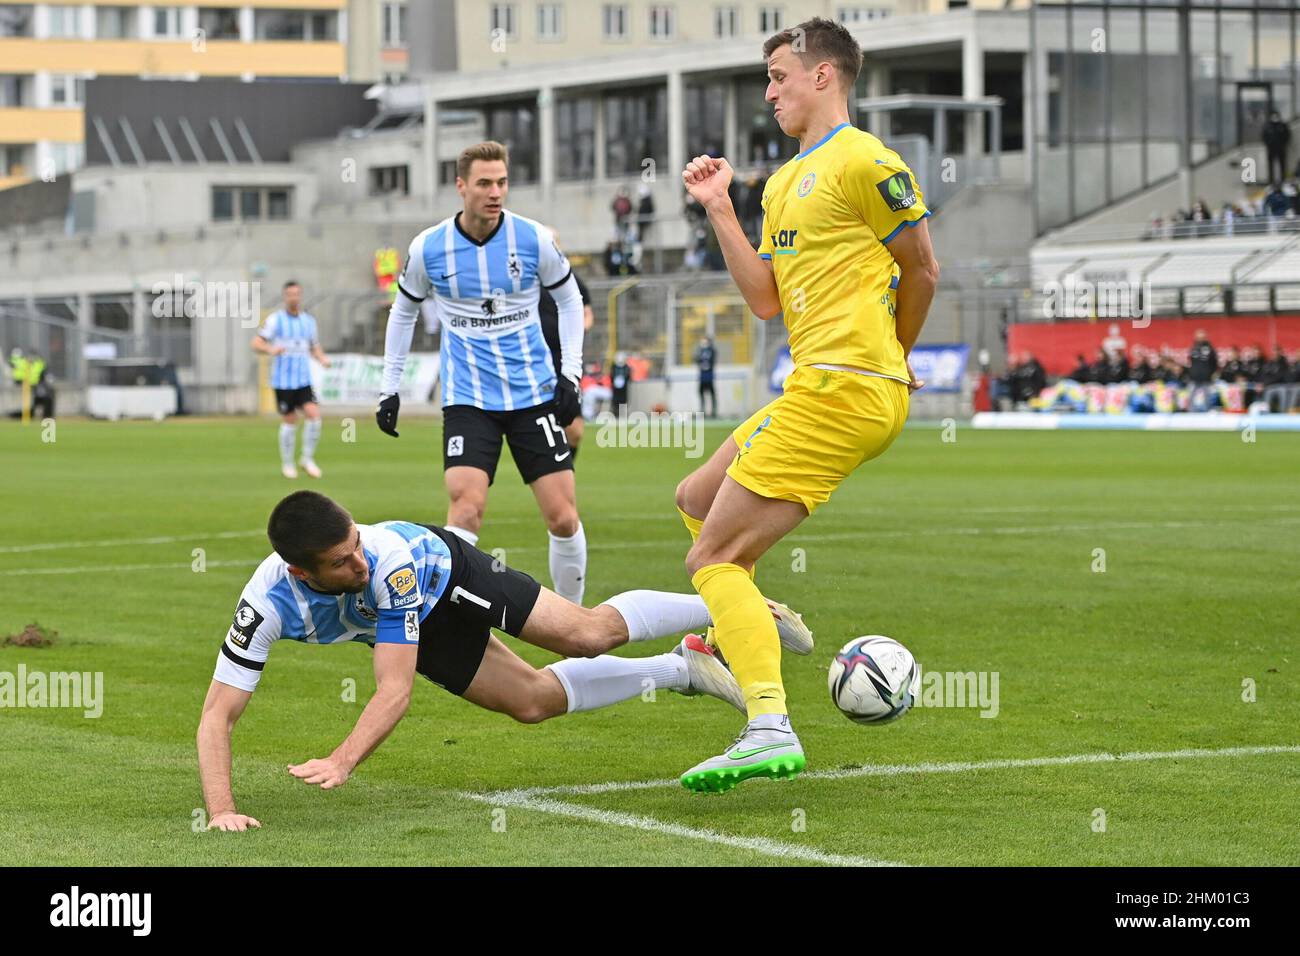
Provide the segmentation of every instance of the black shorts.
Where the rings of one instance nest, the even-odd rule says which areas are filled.
[[[421,623],[416,672],[455,695],[462,695],[473,680],[483,659],[492,627],[518,637],[536,602],[542,586],[529,575],[512,569],[442,528],[426,525],[446,543],[451,551],[451,570],[442,599]]]
[[[286,415],[309,403],[314,404],[318,402],[311,385],[293,389],[274,389],[279,414]]]
[[[489,485],[493,483],[504,437],[525,485],[549,473],[573,469],[573,455],[564,429],[555,422],[552,403],[547,403],[530,408],[511,411],[487,411],[468,405],[445,406],[443,412],[444,470],[458,466],[478,467],[489,475]]]

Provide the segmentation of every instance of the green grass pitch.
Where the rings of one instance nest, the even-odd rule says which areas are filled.
[[[792,712],[814,772],[790,782],[754,781],[724,796],[693,795],[674,785],[579,789],[588,784],[669,780],[731,741],[743,721],[718,701],[667,694],[529,727],[483,712],[419,680],[409,716],[343,789],[326,793],[290,778],[285,765],[328,753],[350,729],[374,685],[368,649],[277,644],[260,687],[235,734],[235,792],[241,810],[262,819],[264,830],[240,834],[194,832],[200,797],[193,740],[199,709],[242,585],[269,547],[259,530],[280,495],[313,486],[340,499],[359,520],[444,520],[437,422],[406,419],[395,441],[359,418],[354,442],[329,418],[320,452],[323,481],[281,479],[272,420],[177,420],[159,424],[62,421],[51,444],[37,425],[1,427],[0,636],[35,621],[60,633],[49,649],[0,647],[0,670],[102,671],[105,709],[97,720],[68,709],[0,709],[0,864],[757,864],[886,861],[913,865],[1300,864],[1300,644],[1297,640],[1300,443],[1291,435],[1088,433],[1004,433],[913,427],[759,565],[759,585],[803,613],[819,643],[813,656],[783,661]],[[696,464],[677,449],[599,448],[592,425],[578,461],[579,500],[590,544],[588,603],[631,587],[690,590],[682,562],[688,539],[672,506],[674,484]],[[857,727],[835,712],[825,688],[828,659],[849,638],[876,632],[902,640],[930,672],[998,672],[997,717],[970,707],[921,707],[887,727]],[[505,454],[480,544],[547,582],[545,536],[529,494]],[[672,647],[668,640],[619,652],[650,655]],[[905,769],[830,776],[827,771],[868,766]],[[511,641],[531,662],[550,655]],[[726,433],[718,426],[706,434],[710,452]],[[356,702],[343,699],[346,679],[356,680]],[[1042,758],[1104,755],[1080,762]]]

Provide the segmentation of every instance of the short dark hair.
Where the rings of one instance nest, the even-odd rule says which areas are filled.
[[[301,284],[296,280],[292,279],[287,281],[286,281],[282,287],[282,292],[287,289],[291,287],[300,286]]]
[[[314,570],[322,553],[341,544],[348,539],[353,520],[348,511],[329,497],[314,491],[303,490],[292,493],[280,501],[272,511],[267,528],[268,537],[275,552],[289,564],[309,570]]]
[[[860,46],[844,25],[822,17],[815,17],[781,31],[768,38],[762,47],[765,61],[780,47],[788,44],[806,68],[827,60],[832,63],[841,79],[842,87],[846,91],[853,88],[861,68],[862,54]]]
[[[457,175],[460,179],[468,181],[472,165],[475,160],[492,161],[501,161],[509,165],[509,154],[507,146],[495,141],[485,141],[465,148],[459,155],[457,161]]]

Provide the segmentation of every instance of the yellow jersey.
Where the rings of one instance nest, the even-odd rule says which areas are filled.
[[[874,136],[845,123],[834,128],[815,145],[795,156],[769,178],[763,193],[763,235],[758,254],[772,263],[795,367],[822,364],[845,366],[908,381],[904,352],[896,334],[895,311],[899,270],[886,245],[904,229],[930,215],[913,174],[899,156]]]

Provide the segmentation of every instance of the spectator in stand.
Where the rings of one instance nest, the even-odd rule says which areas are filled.
[[[1171,355],[1165,355],[1162,360],[1162,375],[1161,379],[1165,384],[1174,385],[1183,385],[1189,381],[1189,369],[1181,364]]]
[[[1069,378],[1077,382],[1084,383],[1091,381],[1091,369],[1084,355],[1080,353],[1076,356],[1077,364],[1073,371],[1069,374]]]
[[[1239,357],[1238,349],[1234,346],[1229,348],[1225,351],[1223,361],[1218,371],[1218,376],[1221,381],[1229,383],[1236,383],[1245,381],[1246,376],[1243,364]]]
[[[1259,379],[1260,384],[1266,387],[1271,385],[1288,383],[1292,371],[1282,347],[1277,346],[1273,357],[1262,363]]]
[[[1106,380],[1111,383],[1122,383],[1130,380],[1130,369],[1128,360],[1123,351],[1107,352],[1106,365]]]
[[[1090,368],[1088,381],[1101,384],[1106,384],[1109,382],[1108,373],[1108,356],[1103,348],[1098,348],[1094,362]]]
[[[1285,217],[1291,209],[1291,199],[1284,192],[1280,183],[1272,183],[1263,201],[1263,208],[1265,215],[1272,217]]]
[[[1269,181],[1274,181],[1273,171],[1276,163],[1277,173],[1276,181],[1284,180],[1287,170],[1287,155],[1291,132],[1288,124],[1283,121],[1279,112],[1275,110],[1270,113],[1269,120],[1262,129],[1262,140],[1266,150]]]
[[[611,205],[611,209],[614,219],[616,235],[621,239],[626,236],[629,219],[633,211],[633,207],[627,185],[619,186]]]
[[[1129,380],[1138,384],[1145,384],[1150,381],[1148,365],[1146,361],[1147,351],[1141,346],[1135,345],[1132,351],[1132,361],[1129,373]]]
[[[655,209],[653,196],[649,183],[642,182],[638,188],[638,199],[636,223],[635,229],[637,242],[642,244],[645,240],[646,232],[654,221]]]
[[[1165,361],[1157,351],[1153,350],[1147,354],[1145,365],[1145,381],[1150,382],[1164,382],[1168,373],[1165,367]]]
[[[1209,383],[1218,367],[1218,359],[1217,354],[1208,339],[1208,335],[1204,329],[1198,329],[1195,333],[1195,341],[1189,350],[1188,357],[1189,363],[1187,371],[1189,381],[1195,385],[1203,385]]]
[[[1031,353],[1025,352],[1022,356],[1022,362],[1014,372],[1014,396],[1017,403],[1026,402],[1039,395],[1046,386],[1046,374],[1044,368]]]

